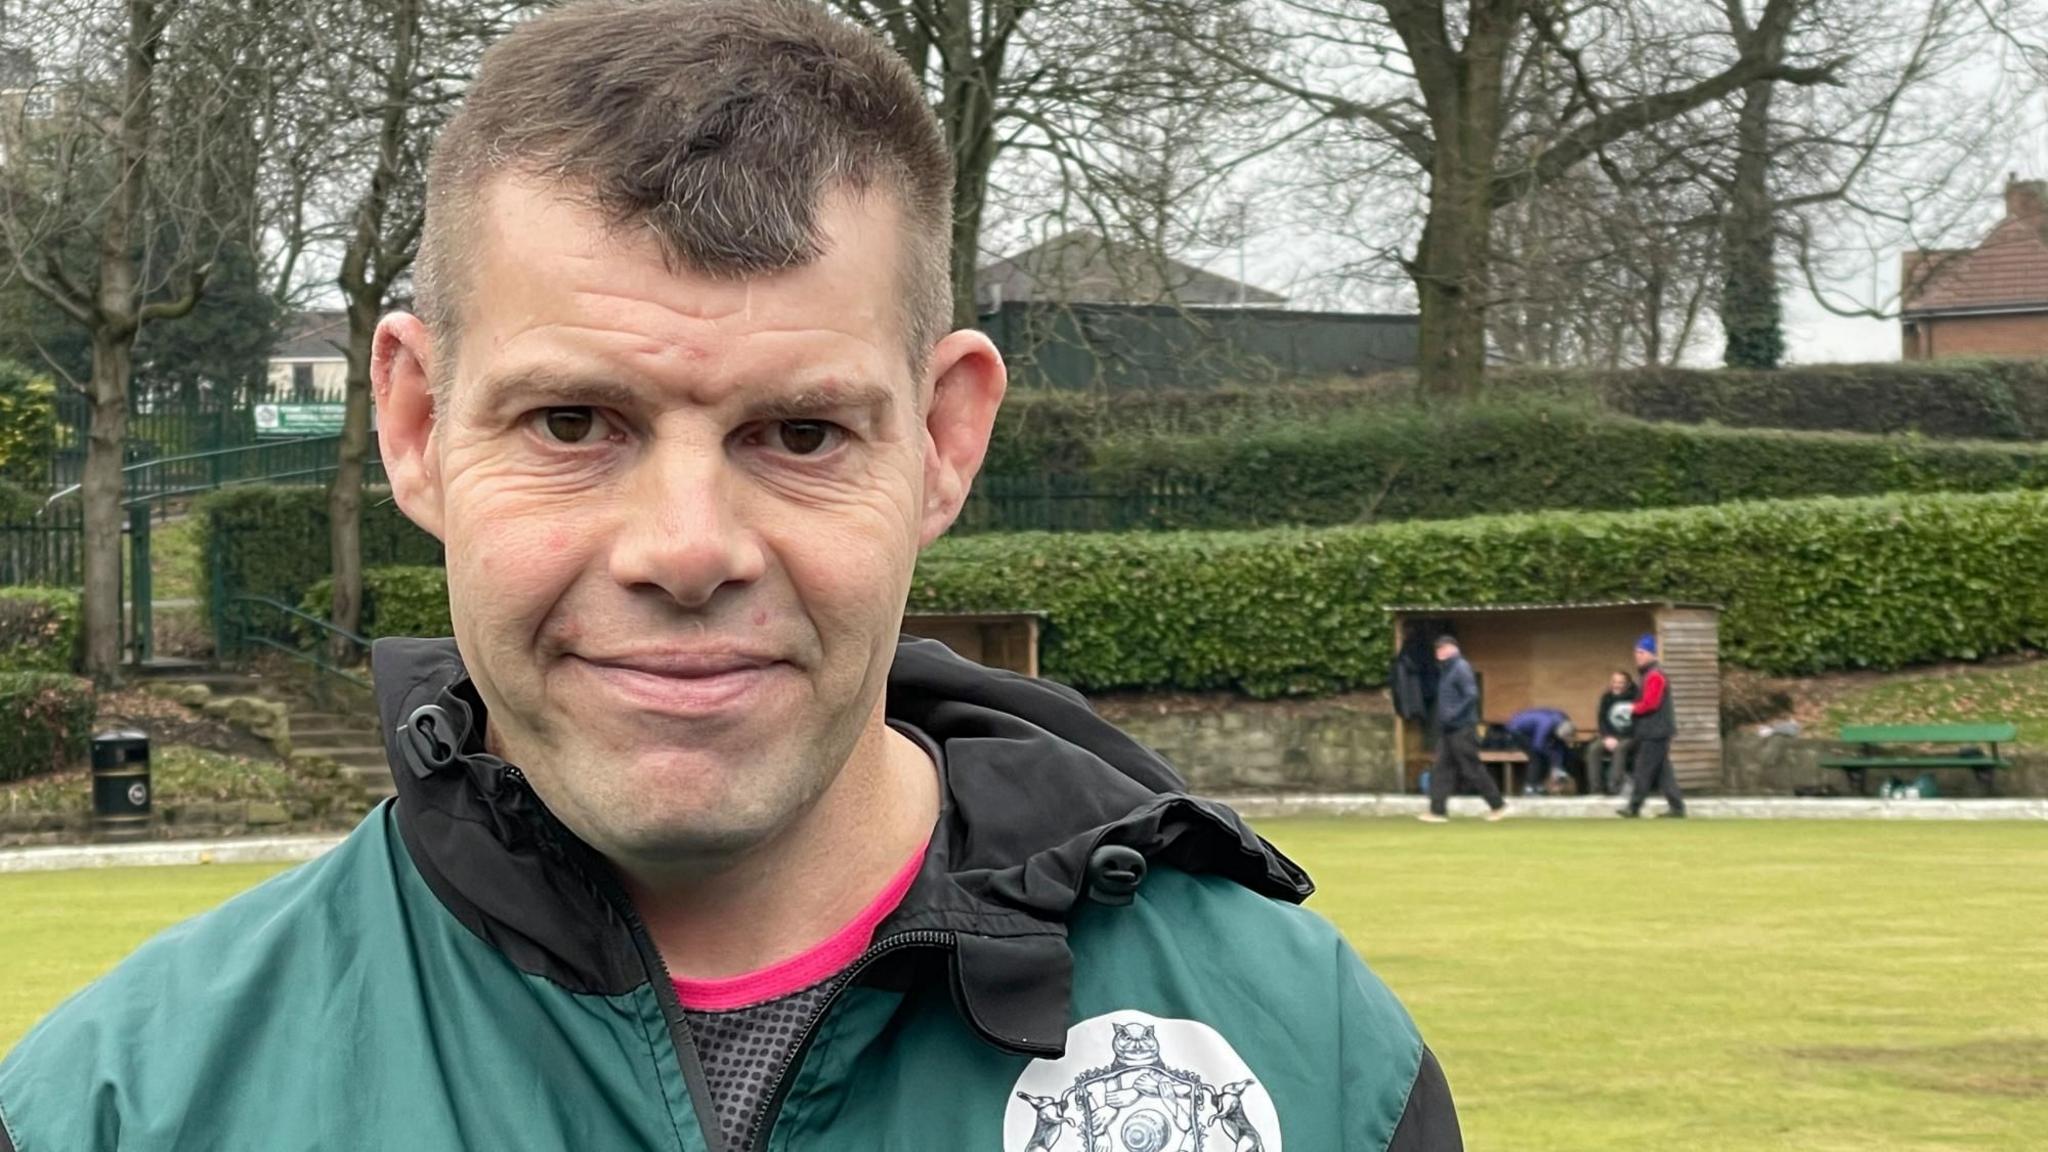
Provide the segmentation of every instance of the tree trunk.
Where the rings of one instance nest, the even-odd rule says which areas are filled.
[[[361,542],[361,517],[365,467],[370,439],[371,353],[382,301],[359,295],[349,300],[350,324],[344,418],[335,473],[328,495],[333,594],[330,619],[335,628],[346,632],[361,633],[363,568]],[[329,637],[329,658],[338,665],[351,663],[357,655],[353,642],[338,634]]]
[[[103,328],[93,334],[90,427],[82,487],[84,522],[84,608],[86,672],[103,685],[117,681],[122,657],[121,616],[123,455],[133,336],[123,339]]]
[[[1737,159],[1729,206],[1723,221],[1722,244],[1726,269],[1720,312],[1726,339],[1724,362],[1731,368],[1776,369],[1782,361],[1785,345],[1775,251],[1776,228],[1769,179],[1771,157],[1770,114],[1774,84],[1767,81],[1746,86],[1737,126]]]
[[[1431,179],[1428,211],[1422,237],[1410,271],[1417,288],[1420,305],[1420,390],[1426,398],[1459,398],[1473,396],[1481,385],[1486,355],[1486,314],[1490,287],[1490,244],[1493,141],[1472,141],[1461,131],[1457,140],[1440,140]]]

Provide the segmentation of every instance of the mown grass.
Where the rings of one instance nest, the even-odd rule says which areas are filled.
[[[1260,829],[1311,869],[1322,886],[1312,905],[1335,920],[1409,1007],[1449,1073],[1473,1152],[1758,1152],[1946,1152],[1958,1149],[2036,1149],[2048,1127],[2048,951],[2039,944],[2048,913],[2048,834],[2029,824],[1465,822],[1438,829],[1405,822],[1271,821]],[[149,934],[274,873],[276,868],[190,867],[0,877],[10,979],[0,983],[0,1051],[64,996],[103,971]]]

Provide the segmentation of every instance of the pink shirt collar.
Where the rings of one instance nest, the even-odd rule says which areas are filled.
[[[868,948],[880,923],[901,904],[923,863],[929,841],[918,850],[865,909],[824,941],[801,954],[750,973],[716,980],[673,979],[682,1007],[697,1012],[727,1012],[779,999],[820,983],[845,970]]]

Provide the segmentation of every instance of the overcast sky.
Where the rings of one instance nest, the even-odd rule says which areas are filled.
[[[1789,360],[1802,363],[1896,360],[1901,352],[1897,319],[1848,318],[1834,314],[1818,303],[1794,270],[1787,269],[1785,304]],[[1333,260],[1341,259],[1328,235],[1306,229],[1260,228],[1256,220],[1242,262],[1251,284],[1289,293],[1310,306],[1322,306],[1317,278],[1327,273]],[[1987,175],[1976,198],[1977,214],[1953,240],[1958,247],[1974,244],[2003,213],[2003,173],[2013,171],[2023,179],[2048,179],[2048,104],[2040,104],[2024,125],[2007,126],[2011,137],[1996,144],[1998,154],[1980,156]],[[1901,251],[1896,243],[1875,252],[1845,235],[1833,240],[1845,253],[1837,259],[1842,272],[1828,284],[1839,306],[1896,308]],[[1237,276],[1240,254],[1231,250],[1200,255],[1196,261],[1223,275]],[[1718,340],[1712,348],[1702,347],[1693,358],[1705,365],[1719,362]],[[1412,309],[1412,295],[1403,291],[1399,299],[1389,295],[1380,307]]]

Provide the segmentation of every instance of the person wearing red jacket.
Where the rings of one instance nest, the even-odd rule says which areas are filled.
[[[1617,812],[1625,818],[1639,818],[1642,807],[1653,791],[1661,791],[1669,807],[1663,816],[1682,819],[1686,814],[1685,803],[1670,760],[1670,746],[1675,733],[1674,709],[1668,680],[1658,663],[1658,642],[1654,634],[1645,634],[1638,642],[1634,655],[1642,676],[1641,689],[1632,713],[1633,733],[1636,741],[1635,786],[1628,804]]]

